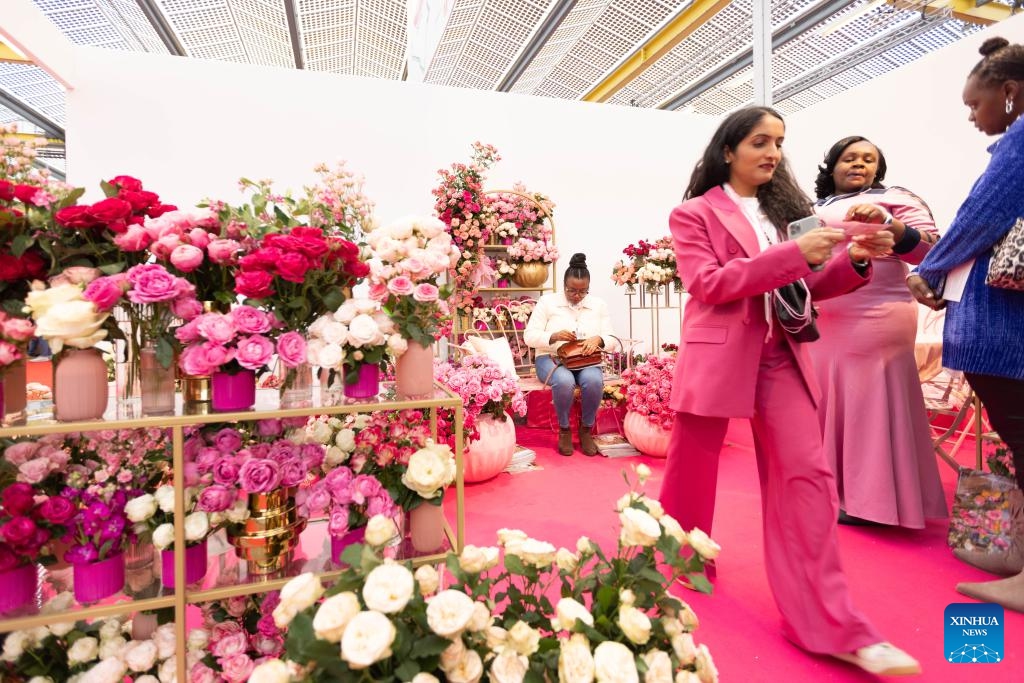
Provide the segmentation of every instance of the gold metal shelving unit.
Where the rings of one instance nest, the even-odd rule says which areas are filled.
[[[61,422],[49,419],[31,420],[27,424],[0,428],[0,437],[37,436],[47,434],[142,428],[170,429],[172,441],[172,463],[176,510],[184,510],[184,427],[211,423],[325,415],[334,415],[410,409],[428,410],[433,435],[437,437],[437,409],[449,408],[453,409],[455,434],[463,432],[463,406],[461,398],[440,385],[435,385],[432,396],[414,399],[398,399],[392,383],[383,383],[381,393],[376,400],[342,399],[340,403],[321,403],[315,389],[313,406],[297,408],[279,408],[277,390],[261,390],[257,392],[257,403],[253,410],[195,415],[184,413],[179,393],[176,414],[132,419],[116,419],[116,406],[112,405],[109,413],[113,418],[82,422]],[[201,589],[189,588],[185,582],[185,552],[175,552],[175,589],[162,589],[169,594],[143,599],[125,599],[107,604],[80,607],[61,614],[37,614],[0,619],[0,634],[65,621],[94,619],[136,612],[174,607],[178,647],[176,654],[178,681],[187,683],[186,655],[186,607],[191,604],[277,590],[289,581],[293,576],[248,576],[244,582]],[[449,546],[457,553],[463,549],[465,531],[463,457],[463,440],[457,438],[455,447],[456,469],[456,527],[454,534],[446,521],[446,533]],[[184,515],[175,515],[174,549],[185,549]],[[410,558],[414,564],[426,564],[441,561],[448,551]],[[332,568],[314,572],[321,578],[329,579],[338,576],[341,570]]]
[[[642,315],[644,311],[649,313],[651,353],[659,353],[661,348],[660,333],[662,312],[675,311],[678,317],[677,332],[681,327],[683,312],[682,294],[686,292],[670,282],[652,287],[642,284],[627,286],[625,293],[628,299],[629,315],[629,338],[634,339],[634,314]]]

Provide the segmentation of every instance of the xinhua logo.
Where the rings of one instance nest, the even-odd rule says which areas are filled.
[[[1004,609],[999,605],[984,603],[952,603],[947,606],[944,613],[944,656],[949,663],[1000,663],[1004,658]]]

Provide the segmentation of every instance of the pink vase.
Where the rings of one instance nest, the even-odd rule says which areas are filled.
[[[336,566],[341,564],[341,556],[345,549],[349,546],[356,543],[362,543],[365,538],[366,526],[350,530],[342,536],[331,536],[331,560]]]
[[[35,564],[23,564],[5,572],[0,572],[0,614],[6,614],[23,606],[33,601],[36,597],[38,585],[38,572]]]
[[[81,603],[88,603],[95,602],[123,590],[125,582],[125,564],[123,554],[119,553],[98,562],[90,563],[77,563],[73,565],[73,580],[74,594],[77,601]]]
[[[243,370],[235,373],[221,372],[214,372],[211,379],[211,405],[214,410],[222,412],[248,410],[254,405],[256,381],[255,374],[252,370]]]
[[[506,414],[501,421],[490,415],[481,415],[475,422],[480,435],[471,442],[464,456],[464,481],[468,483],[480,482],[493,478],[508,466],[514,456],[516,436],[514,423]]]
[[[662,458],[666,458],[671,431],[656,425],[639,413],[630,410],[623,421],[623,429],[625,437],[636,449],[649,456]]]
[[[207,573],[208,559],[206,538],[199,543],[186,546],[185,557],[185,574],[186,584],[192,584],[203,579]],[[161,580],[164,587],[175,588],[175,552],[171,550],[162,550],[161,554],[162,570]]]
[[[108,398],[107,367],[100,350],[95,348],[83,349],[66,348],[61,354],[54,370],[53,398],[55,415],[59,421],[73,421],[92,420],[101,418],[106,411]]]
[[[410,540],[413,547],[418,553],[432,553],[440,550],[444,543],[444,516],[442,506],[433,504],[429,502],[424,502],[409,513],[409,526]]]
[[[344,393],[346,397],[359,399],[376,397],[379,392],[379,376],[380,372],[379,367],[375,364],[363,364],[359,366],[358,376],[358,380],[352,384],[344,383]]]
[[[407,349],[398,359],[396,363],[396,377],[397,391],[400,398],[408,398],[423,397],[433,393],[433,349],[410,340]]]

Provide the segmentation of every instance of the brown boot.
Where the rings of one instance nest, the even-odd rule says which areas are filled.
[[[598,452],[597,446],[592,435],[592,427],[580,424],[579,435],[581,450],[586,456],[595,456]]]
[[[972,598],[1001,605],[1005,608],[1019,612],[1024,612],[1024,572],[1014,576],[1000,580],[977,583],[961,583],[956,586],[957,591]]]
[[[569,428],[561,429],[560,427],[557,449],[560,454],[567,457],[573,454],[574,450],[571,431]]]

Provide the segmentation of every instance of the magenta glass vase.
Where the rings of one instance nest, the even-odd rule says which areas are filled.
[[[205,538],[201,543],[186,546],[185,555],[185,574],[186,584],[191,584],[203,579],[207,572],[208,563],[207,542]],[[161,579],[164,586],[168,588],[175,588],[175,552],[171,550],[162,550],[161,554],[162,572]]]
[[[359,366],[357,382],[351,384],[344,382],[344,393],[346,397],[359,399],[376,397],[379,392],[379,376],[380,372],[379,367],[375,364],[363,364]]]
[[[0,572],[0,614],[6,614],[31,602],[35,599],[38,586],[38,572],[35,564],[23,564],[4,572]]]
[[[362,543],[365,538],[366,526],[349,530],[348,532],[341,536],[331,536],[331,560],[336,565],[341,564],[340,558],[345,549],[349,546],[356,543]]]
[[[235,373],[221,372],[214,372],[211,379],[211,407],[216,411],[224,412],[248,410],[254,405],[256,384],[255,372],[250,370],[243,370]]]
[[[125,582],[125,562],[123,553],[118,553],[98,562],[73,564],[73,580],[74,594],[77,601],[81,603],[89,603],[97,601],[123,590]]]

